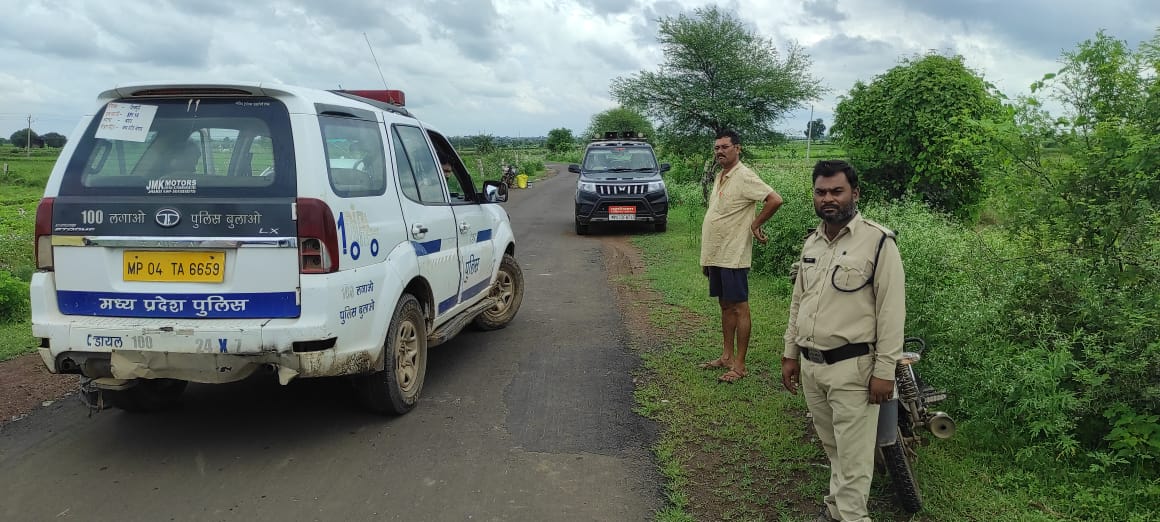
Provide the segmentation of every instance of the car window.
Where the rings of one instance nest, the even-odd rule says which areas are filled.
[[[192,112],[188,99],[158,99],[145,103],[121,101],[109,103],[78,140],[77,149],[67,166],[61,188],[61,195],[86,194],[173,196],[269,196],[294,194],[295,180],[293,146],[286,109],[280,102],[265,99],[242,106],[231,100],[202,100]]]
[[[649,148],[643,147],[615,147],[609,146],[589,149],[584,161],[583,170],[594,172],[615,172],[622,173],[628,171],[635,171],[639,174],[643,171],[656,169],[657,165],[653,151]]]
[[[380,195],[385,192],[386,185],[385,156],[381,136],[377,122],[334,116],[319,116],[327,159],[330,184],[336,195],[343,197],[359,197]]]
[[[443,174],[433,155],[421,128],[404,125],[394,125],[393,132],[395,139],[396,163],[400,170],[400,178],[402,175],[405,161],[407,170],[413,174],[414,189],[408,193],[405,186],[404,193],[410,198],[417,201],[427,203],[447,203],[446,196],[443,187]]]

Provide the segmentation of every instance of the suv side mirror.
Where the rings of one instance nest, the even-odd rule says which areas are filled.
[[[660,173],[663,173],[668,171],[672,168],[670,163],[662,163],[658,166],[660,167],[659,169]]]
[[[580,173],[580,166],[577,164],[570,164],[568,167],[568,171],[572,173]]]
[[[499,181],[491,180],[483,181],[483,191],[485,202],[490,203],[500,203],[508,201],[508,190],[507,185]]]

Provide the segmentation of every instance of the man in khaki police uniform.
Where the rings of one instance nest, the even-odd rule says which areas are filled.
[[[859,192],[857,176],[852,166],[842,161],[819,161],[813,170],[815,211],[822,220],[821,226],[805,239],[793,291],[782,362],[783,386],[794,394],[800,381],[814,425],[832,466],[829,489],[819,521],[869,521],[867,503],[874,459],[879,405],[892,397],[896,363],[901,355],[904,335],[905,303],[904,272],[893,234],[889,229],[863,218],[857,211]]]
[[[714,148],[715,158],[723,169],[715,181],[702,227],[702,244],[700,260],[703,273],[709,280],[709,295],[718,298],[722,316],[723,350],[720,358],[701,364],[702,368],[725,369],[719,380],[730,383],[747,376],[745,361],[751,330],[747,277],[751,263],[753,238],[764,244],[768,239],[761,227],[775,213],[782,203],[782,197],[745,165],[739,161],[740,151],[740,137],[733,130],[724,130],[718,133]],[[764,202],[762,211],[755,216],[758,201]]]

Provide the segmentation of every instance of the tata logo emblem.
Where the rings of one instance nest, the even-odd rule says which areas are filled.
[[[181,215],[177,210],[170,208],[164,208],[157,211],[155,215],[155,220],[160,227],[171,228],[177,225],[181,220]]]

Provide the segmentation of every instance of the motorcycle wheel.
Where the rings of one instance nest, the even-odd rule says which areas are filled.
[[[922,508],[922,499],[906,443],[900,430],[894,444],[881,448],[885,466],[890,477],[892,486],[900,504],[907,513],[918,513]]]

